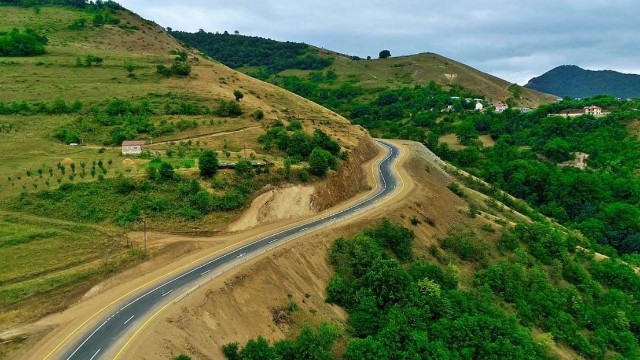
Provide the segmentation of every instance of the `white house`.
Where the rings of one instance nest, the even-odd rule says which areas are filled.
[[[587,115],[599,116],[602,115],[602,108],[601,108],[597,106],[594,105],[590,106],[584,107],[584,113]]]
[[[125,155],[141,155],[145,141],[123,141],[122,144],[122,154]]]
[[[483,111],[484,107],[484,105],[480,102],[476,102],[475,106],[475,110],[478,111]]]
[[[495,107],[495,112],[499,113],[503,112],[508,109],[508,105],[504,103],[500,102]]]

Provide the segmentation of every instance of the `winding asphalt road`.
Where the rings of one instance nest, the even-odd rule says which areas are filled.
[[[151,315],[153,310],[172,301],[177,302],[189,292],[194,286],[203,282],[207,275],[217,271],[233,262],[248,259],[299,236],[353,216],[373,207],[377,202],[393,193],[398,186],[398,180],[392,168],[400,153],[399,149],[393,145],[382,141],[376,141],[388,150],[387,156],[380,162],[378,172],[379,189],[369,197],[344,210],[293,227],[275,234],[267,236],[196,266],[145,292],[135,295],[120,308],[105,316],[104,321],[93,329],[86,330],[84,336],[80,339],[64,353],[59,355],[58,359],[75,360],[98,360],[114,352],[113,346],[134,328],[141,325],[145,319]]]

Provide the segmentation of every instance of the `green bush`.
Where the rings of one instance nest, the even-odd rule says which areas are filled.
[[[211,150],[207,150],[202,152],[198,159],[199,170],[200,172],[200,176],[207,178],[213,177],[217,173],[219,164],[217,156],[217,153]]]
[[[441,240],[441,245],[443,249],[452,251],[455,254],[461,259],[465,261],[469,261],[478,262],[482,264],[486,262],[488,254],[488,247],[473,232],[460,229],[456,229],[447,237]]]
[[[4,56],[5,57],[30,56],[40,55],[45,53],[44,45],[48,44],[48,39],[45,37],[38,34],[34,31],[30,29],[24,31],[20,31],[14,28],[11,32],[5,33],[0,32],[0,57]]]
[[[309,171],[313,174],[317,176],[324,177],[326,173],[329,168],[329,162],[332,155],[328,151],[318,148],[314,148],[309,157]]]
[[[233,101],[227,101],[221,100],[218,105],[217,109],[215,111],[216,114],[222,117],[236,117],[241,116],[243,112],[241,106],[237,102]]]
[[[54,134],[54,137],[60,141],[66,144],[75,143],[80,143],[80,135],[76,132],[67,128],[63,127],[57,129]]]
[[[188,62],[184,61],[174,61],[174,62],[171,67],[171,73],[178,76],[188,76],[191,72],[191,66]]]

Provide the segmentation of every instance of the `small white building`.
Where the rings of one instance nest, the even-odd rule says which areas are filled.
[[[594,105],[592,105],[590,106],[584,107],[584,113],[587,115],[599,116],[602,115],[602,108],[599,107]]]
[[[145,141],[123,141],[122,144],[122,154],[125,155],[141,155],[143,150],[143,147],[145,143]]]
[[[476,102],[475,106],[475,110],[478,111],[483,111],[484,107],[484,105],[480,102]]]
[[[508,105],[504,103],[500,102],[495,107],[495,112],[500,113],[501,113],[508,109]]]

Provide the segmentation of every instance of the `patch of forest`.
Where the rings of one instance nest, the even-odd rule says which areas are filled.
[[[338,238],[330,249],[329,260],[336,272],[327,286],[327,301],[344,307],[349,314],[346,327],[325,324],[315,327],[306,324],[297,337],[270,343],[263,338],[249,340],[246,344],[230,343],[222,349],[228,360],[255,359],[432,359],[552,359],[557,345],[564,345],[586,358],[635,358],[639,356],[640,310],[634,296],[640,288],[640,281],[632,268],[616,259],[597,261],[592,254],[575,250],[580,239],[553,229],[542,222],[506,229],[496,242],[480,238],[467,228],[455,230],[430,250],[436,261],[428,261],[412,252],[413,232],[384,219],[378,226],[364,230],[352,238]],[[474,268],[471,283],[461,284],[460,270],[464,268]]]
[[[234,69],[245,67],[256,68],[250,72],[252,76],[263,79],[287,69],[312,70],[324,69],[332,64],[332,59],[316,55],[311,47],[307,44],[291,42],[283,42],[252,36],[246,36],[238,34],[230,34],[226,31],[222,33],[213,33],[202,31],[191,33],[180,31],[173,31],[169,30],[171,35],[189,45],[198,49],[207,55]]]

